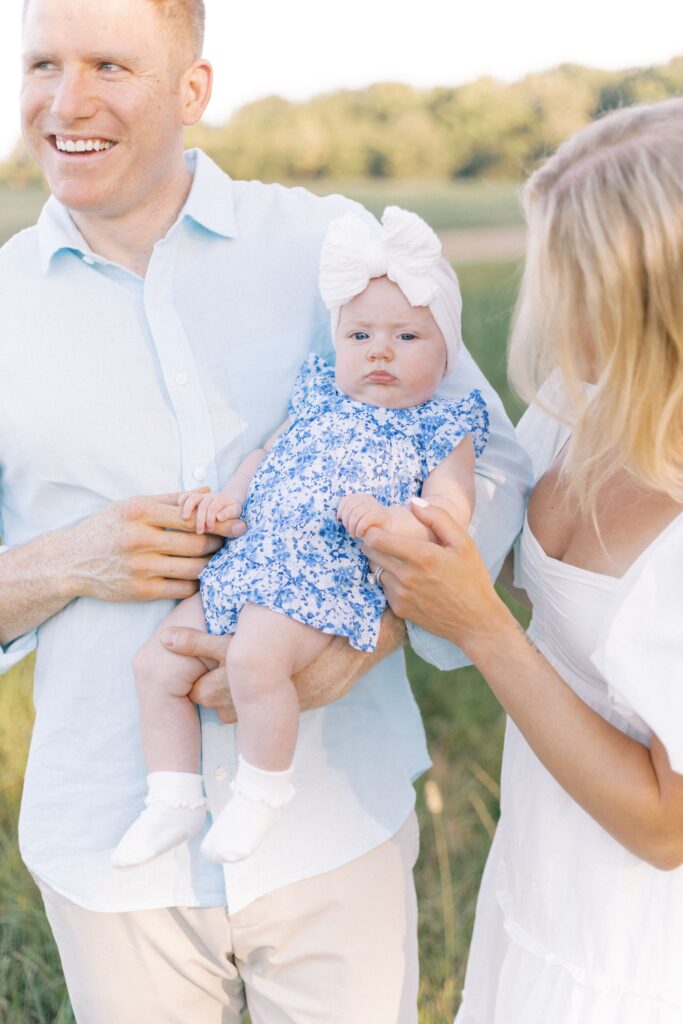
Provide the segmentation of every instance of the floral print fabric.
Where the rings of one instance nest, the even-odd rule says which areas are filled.
[[[240,609],[248,602],[265,606],[324,632],[347,637],[353,646],[364,651],[374,650],[386,599],[380,587],[368,578],[368,563],[357,540],[351,538],[335,515],[342,496],[352,493],[368,493],[384,504],[403,504],[420,493],[424,480],[468,432],[472,434],[476,455],[484,450],[488,436],[488,414],[481,393],[474,389],[464,400],[432,399],[419,406],[399,409],[372,406],[353,400],[336,388],[334,369],[319,356],[311,354],[300,369],[290,404],[290,426],[278,438],[253,478],[242,515],[249,529],[244,536],[227,542],[204,569],[200,581],[208,631],[214,634],[234,634]]]

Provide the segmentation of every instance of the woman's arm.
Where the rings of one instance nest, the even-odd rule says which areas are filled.
[[[375,529],[366,536],[364,548],[368,557],[385,568],[381,581],[393,610],[460,646],[478,668],[537,756],[556,780],[605,830],[636,855],[664,871],[683,864],[683,776],[673,772],[662,744],[655,737],[650,750],[605,721],[573,692],[526,635],[496,593],[472,540],[441,508],[415,508],[415,515],[438,536],[439,544],[408,541]]]
[[[443,509],[464,528],[468,526],[474,510],[475,496],[474,472],[475,466],[475,455],[471,435],[466,435],[440,464],[429,475],[425,481],[422,490],[423,497],[433,505]],[[434,540],[435,536],[427,525],[413,515],[412,505],[383,505],[369,494],[354,494],[343,497],[338,509],[338,516],[352,537],[363,538],[370,528],[378,527],[404,537],[420,540]]]

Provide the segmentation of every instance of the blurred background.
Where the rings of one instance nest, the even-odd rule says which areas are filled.
[[[656,0],[632,13],[612,0],[576,0],[570,9],[527,0],[511,5],[481,3],[470,9],[458,0],[424,0],[418,5],[386,0],[350,0],[334,6],[300,0],[284,5],[268,0],[239,9],[227,0],[207,0],[207,56],[215,63],[216,85],[205,123],[188,133],[187,145],[200,145],[232,176],[304,186],[320,194],[340,192],[358,200],[378,215],[391,202],[419,212],[438,232],[460,278],[464,298],[463,333],[467,344],[516,421],[523,409],[506,386],[505,341],[523,260],[524,230],[518,194],[526,175],[564,138],[607,109],[683,93],[683,6]],[[498,815],[498,776],[504,721],[500,709],[474,668],[441,675],[408,653],[411,678],[426,724],[435,767],[418,785],[418,806],[422,827],[422,851],[417,871],[421,926],[420,1024],[450,1024],[459,1001],[477,888]],[[16,822],[31,725],[31,664],[29,660],[6,675],[0,687],[0,1017],[1,1024],[69,1024],[73,1019],[37,891],[17,857]],[[4,0],[0,21],[0,84],[4,99],[0,124],[0,243],[34,221],[48,193],[19,140],[20,0]]]

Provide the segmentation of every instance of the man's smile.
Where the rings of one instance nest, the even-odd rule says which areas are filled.
[[[81,137],[62,135],[49,135],[48,138],[54,148],[61,153],[75,154],[73,153],[98,153],[110,150],[117,144],[111,140],[100,137]]]

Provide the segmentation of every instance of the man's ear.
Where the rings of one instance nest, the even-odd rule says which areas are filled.
[[[213,80],[213,66],[206,60],[201,58],[194,61],[183,74],[180,87],[182,107],[183,126],[189,127],[195,124],[200,120],[209,101],[211,96]]]

